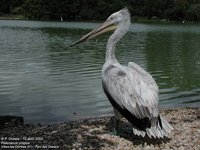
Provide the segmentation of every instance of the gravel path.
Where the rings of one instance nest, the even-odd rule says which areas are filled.
[[[26,124],[21,126],[15,127],[11,125],[7,125],[0,129],[1,150],[2,149],[48,149],[79,150],[83,149],[88,150],[88,149],[117,150],[158,150],[162,149],[167,150],[171,149],[184,150],[200,150],[200,108],[175,108],[177,109],[166,110],[162,110],[161,113],[171,123],[174,128],[169,138],[162,139],[150,139],[147,137],[143,138],[134,136],[126,133],[118,135],[114,135],[113,128],[113,117],[104,117],[100,118],[83,120],[70,122],[51,125],[40,125],[42,124],[32,125]],[[127,122],[122,123],[127,126]]]

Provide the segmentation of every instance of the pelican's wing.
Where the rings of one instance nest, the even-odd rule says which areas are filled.
[[[153,107],[158,105],[158,96],[159,90],[157,85],[155,81],[151,75],[141,67],[135,63],[131,62],[129,62],[128,66],[129,70],[128,72],[130,80],[133,81],[132,84],[137,93],[140,96],[141,100],[145,105]]]
[[[148,80],[148,82],[152,82],[154,84],[157,91],[158,93],[158,87],[156,83],[150,74],[141,67],[135,63],[133,62],[129,62],[128,67],[134,69],[136,72],[137,70],[137,73],[144,77],[144,78]]]
[[[151,75],[145,75],[145,71],[141,68],[138,69],[142,69],[142,71],[136,70],[130,67],[120,66],[116,66],[112,65],[103,71],[103,83],[104,91],[107,92],[107,96],[111,96],[110,97],[120,108],[124,110],[124,109],[131,113],[132,115],[140,119],[147,118],[150,120],[152,120],[151,123],[157,123],[158,113],[158,88],[155,82],[152,77],[148,77]]]

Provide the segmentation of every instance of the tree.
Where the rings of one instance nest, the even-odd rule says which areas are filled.
[[[132,15],[151,19],[154,15],[159,18],[163,18],[173,20],[180,21],[184,20],[197,21],[199,20],[199,8],[200,0],[153,0],[155,1],[147,0],[88,0],[61,0],[57,1],[53,0],[0,0],[0,14],[22,14],[26,17],[30,19],[53,20],[58,20],[62,16],[66,20],[103,20],[107,18],[110,14],[119,10],[127,6]]]
[[[200,4],[194,4],[192,5],[191,5],[188,11],[187,20],[194,21],[200,21]]]

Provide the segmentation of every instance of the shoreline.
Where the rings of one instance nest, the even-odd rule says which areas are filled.
[[[23,138],[28,138],[30,139],[25,141],[30,143],[24,146],[35,148],[34,146],[47,146],[48,149],[50,145],[56,149],[101,149],[105,150],[118,149],[125,149],[129,150],[134,149],[134,150],[147,149],[157,150],[162,149],[179,149],[181,150],[186,149],[188,150],[193,149],[197,150],[200,149],[200,107],[195,108],[183,108],[161,109],[161,115],[167,119],[174,129],[168,138],[160,139],[151,139],[147,137],[143,138],[135,136],[131,134],[124,133],[120,133],[118,136],[113,134],[114,123],[113,120],[113,116],[107,116],[96,118],[83,119],[75,121],[64,122],[55,124],[25,124],[16,126],[11,124],[7,124],[2,128],[0,128],[0,138],[4,137],[17,138],[21,141],[24,141]],[[127,127],[128,124],[126,120],[123,120],[123,124]],[[16,142],[16,139],[10,139],[11,142]],[[1,145],[1,147],[7,144]]]
[[[138,23],[151,24],[155,23],[156,24],[200,24],[200,22],[198,21],[194,22],[188,21],[183,20],[183,21],[170,20],[164,19],[152,19],[140,18],[134,17],[130,20],[132,20],[132,23]],[[29,19],[23,16],[19,15],[13,15],[9,16],[10,15],[6,16],[0,16],[0,20],[20,20],[24,21],[22,20],[29,21],[45,21],[66,22],[87,22],[96,23],[100,23],[104,20],[65,20],[63,21],[59,20],[43,19]]]

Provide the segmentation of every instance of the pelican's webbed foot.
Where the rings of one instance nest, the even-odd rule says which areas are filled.
[[[113,132],[115,132],[115,135],[124,134],[132,134],[132,125],[128,123],[126,123],[119,119],[115,119],[115,127]]]

